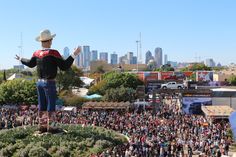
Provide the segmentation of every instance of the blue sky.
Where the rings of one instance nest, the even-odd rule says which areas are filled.
[[[0,31],[0,55],[0,69],[9,68],[18,63],[14,58],[15,53],[19,53],[20,37],[21,31],[23,35],[23,57],[30,58],[33,52],[40,48],[40,44],[34,40],[41,30],[47,28],[57,35],[53,43],[53,48],[57,49],[62,53],[63,47],[68,46],[71,50],[78,45],[89,45],[91,50],[95,49],[99,52],[107,52],[111,53],[115,51],[119,56],[123,55],[129,51],[136,53],[136,41],[139,37],[139,32],[142,32],[142,56],[144,61],[145,52],[149,49],[152,53],[157,46],[163,48],[163,53],[168,55],[168,59],[174,61],[186,62],[195,61],[200,59],[213,58],[217,63],[228,64],[232,62],[236,63],[236,1],[234,0],[136,0],[42,0],[38,1],[20,0],[1,0],[0,11],[1,28]]]

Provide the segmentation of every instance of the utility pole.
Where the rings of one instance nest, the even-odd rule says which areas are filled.
[[[19,56],[22,57],[23,57],[23,44],[22,33],[21,31],[20,38],[20,45],[18,46],[19,50]],[[21,61],[19,61],[19,65],[21,65]]]
[[[139,71],[138,62],[138,51],[139,45],[139,41],[138,40],[136,41],[137,45],[137,73]]]
[[[141,36],[141,31],[140,33],[140,41],[139,39],[140,44],[140,48],[139,52],[140,50],[139,55],[139,62],[141,65],[142,61],[142,49]],[[137,58],[137,60],[138,60],[138,59]]]

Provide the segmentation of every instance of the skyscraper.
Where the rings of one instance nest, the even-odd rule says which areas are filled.
[[[90,65],[90,47],[88,46],[83,46],[83,67],[89,67]]]
[[[119,64],[130,64],[128,62],[127,55],[128,54],[125,55],[120,57],[119,60]]]
[[[146,52],[145,64],[148,64],[149,60],[150,60],[154,57],[152,57],[152,53],[149,51]]]
[[[92,50],[91,53],[91,61],[94,61],[98,59],[98,51],[96,50]]]
[[[213,59],[211,58],[205,60],[207,61],[205,62],[208,67],[215,67],[215,63]]]
[[[83,56],[83,52],[82,52],[77,56],[78,62],[77,60],[78,67],[84,67],[83,64],[84,66]]]
[[[167,64],[168,60],[167,55],[166,53],[164,56],[164,64]]]
[[[106,52],[100,52],[100,60],[106,61],[108,64],[108,53]]]
[[[160,67],[162,64],[162,48],[157,47],[155,50],[155,54],[154,59],[157,64],[157,67]]]
[[[82,57],[83,54],[81,53],[75,57],[73,64],[77,67],[83,67],[83,64],[82,66],[83,62]]]
[[[69,57],[70,53],[68,46],[67,48],[66,46],[63,50],[63,58],[66,59]]]
[[[132,64],[137,64],[137,58],[138,57],[134,56],[133,55]]]
[[[117,64],[118,62],[118,55],[114,53],[110,55],[111,63],[112,64]]]
[[[133,52],[128,52],[127,55],[128,64],[133,64]]]

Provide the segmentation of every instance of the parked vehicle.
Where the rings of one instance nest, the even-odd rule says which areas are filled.
[[[162,90],[163,89],[182,89],[185,87],[183,86],[185,85],[174,82],[169,82],[165,84],[164,84],[161,85]]]

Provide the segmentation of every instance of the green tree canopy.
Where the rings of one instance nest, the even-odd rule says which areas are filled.
[[[81,87],[83,83],[80,79],[80,78],[83,74],[81,70],[74,66],[71,67],[71,68],[65,71],[60,71],[57,76],[57,82],[60,90],[67,90],[72,88],[73,87]]]
[[[236,76],[234,75],[233,75],[229,78],[229,82],[230,84],[235,86],[236,84]]]
[[[135,74],[125,73],[110,72],[103,75],[103,80],[101,81],[97,84],[91,87],[88,94],[92,94],[97,93],[97,94],[106,95],[104,99],[108,101],[117,101],[121,99],[122,99],[122,101],[126,99],[131,100],[129,99],[134,97],[127,98],[127,92],[133,93],[131,91],[136,89],[138,85],[143,85],[143,82],[140,80],[138,78]],[[117,93],[120,92],[121,96]],[[118,88],[120,89],[115,89]]]
[[[87,94],[90,95],[97,93],[96,94],[104,95],[107,87],[106,86],[107,82],[104,80],[101,81],[95,85],[91,86],[89,89]]]
[[[8,81],[1,84],[0,87],[0,102],[3,103],[12,103],[16,104],[21,103],[32,104],[36,104],[37,102],[37,95],[36,86],[34,81],[22,80],[23,79],[18,79],[16,80]]]
[[[189,67],[182,68],[180,71],[193,71],[204,70],[208,71],[212,70],[212,68],[205,65],[206,64],[200,63],[194,63],[194,64],[189,66]]]
[[[176,70],[172,67],[171,66],[170,64],[164,64],[166,65],[162,65],[160,68],[156,68],[155,71],[160,71],[163,72],[161,71],[165,72],[170,71],[174,71]]]
[[[136,89],[138,85],[142,85],[143,83],[142,81],[138,79],[138,78],[135,74],[127,73],[122,73],[113,72],[109,73],[104,76],[104,80],[108,83],[106,85],[108,90],[110,88],[115,88],[123,86],[124,87]]]
[[[104,67],[101,65],[97,67],[95,73],[101,73],[101,74],[105,73]]]
[[[131,101],[135,99],[135,90],[132,88],[126,88],[122,86],[122,87],[115,88],[111,88],[107,90],[106,91],[105,96],[104,94],[103,100],[108,101],[114,101],[118,102],[125,101]]]

